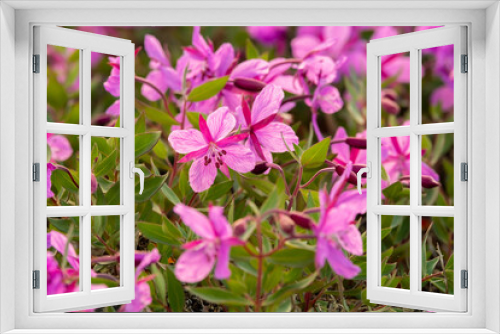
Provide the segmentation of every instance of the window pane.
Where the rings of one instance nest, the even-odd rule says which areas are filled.
[[[380,57],[381,81],[381,126],[383,127],[403,125],[407,125],[406,122],[409,121],[410,85],[410,52],[393,54]]]
[[[120,115],[120,92],[121,88],[120,81],[120,57],[113,56],[95,52],[91,52],[91,59],[92,66],[91,75],[91,105],[92,125],[109,126],[116,126]]]
[[[387,137],[381,139],[381,157],[382,177],[381,181],[382,197],[381,203],[384,205],[410,205],[409,193],[410,171],[410,136],[402,136],[400,137]]]
[[[381,216],[381,286],[404,289],[409,289],[410,261],[410,221],[408,216]]]
[[[79,205],[79,159],[80,137],[76,135],[63,135],[47,133],[47,201],[47,206],[72,206]]]
[[[47,218],[47,294],[50,295],[67,293],[79,291],[79,265],[80,261],[79,250],[79,217],[73,217],[69,218]]]
[[[78,49],[67,48],[58,46],[47,45],[47,121],[51,122],[79,124],[79,71],[80,53]]]
[[[449,122],[453,121],[454,103],[454,45],[449,45],[421,50],[422,64],[422,114],[421,118],[423,124],[430,123]]]
[[[121,216],[95,216],[91,218],[91,247],[92,285],[92,290],[96,290],[101,289],[120,286],[120,234]]]
[[[92,172],[91,181],[92,205],[120,205],[121,201],[120,196],[120,138],[92,137],[91,142],[92,149],[91,158],[92,162],[91,164]]]
[[[454,134],[439,134],[437,135],[425,135],[421,136],[422,150],[422,205],[448,206],[454,206]]]
[[[454,237],[454,219],[451,217],[422,217],[422,267],[422,291],[441,293],[448,294],[453,294],[453,281],[454,265],[453,261]]]

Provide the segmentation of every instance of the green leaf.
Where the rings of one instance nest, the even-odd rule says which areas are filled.
[[[397,201],[403,189],[403,187],[401,183],[400,182],[396,182],[387,187],[382,191],[385,197],[392,201]]]
[[[158,141],[161,135],[161,131],[158,131],[154,132],[149,132],[138,134],[135,137],[135,156],[136,158],[152,150]]]
[[[103,159],[100,163],[98,163],[94,170],[94,174],[96,178],[107,174],[112,170],[116,168],[117,166],[117,161],[116,163],[117,155],[117,151],[115,150],[114,152],[107,157]]]
[[[217,184],[213,185],[207,190],[203,192],[200,194],[203,202],[208,202],[206,201],[214,200],[220,198],[229,192],[233,185],[233,181],[229,180],[228,181],[224,181]]]
[[[165,279],[161,272],[156,264],[151,266],[151,270],[154,275],[155,275],[154,280],[154,284],[156,289],[156,293],[160,300],[165,304],[166,302],[167,287],[166,284]]]
[[[185,302],[185,298],[184,291],[182,284],[177,280],[171,268],[168,266],[166,270],[167,274],[167,282],[168,302],[173,312],[182,312],[184,307]]]
[[[203,118],[203,114],[196,112],[187,112],[186,115],[188,121],[192,124],[194,128],[199,129],[199,117],[201,114]]]
[[[250,39],[247,39],[246,42],[246,58],[249,59],[259,58],[259,53],[257,49],[253,44]]]
[[[182,197],[185,197],[188,192],[189,187],[188,180],[188,173],[186,168],[183,168],[180,173],[179,177],[179,181],[178,186]]]
[[[144,184],[144,189],[142,194],[139,194],[139,183],[136,184],[135,194],[135,198],[136,202],[143,202],[149,200],[162,186],[165,182],[168,176],[167,174],[163,176],[158,176],[147,178],[145,179]]]
[[[301,161],[302,165],[306,168],[315,168],[321,166],[324,162],[327,156],[330,145],[331,140],[329,136],[320,142],[314,145],[308,149],[302,154]]]
[[[175,193],[167,184],[163,184],[162,189],[161,187],[162,192],[165,196],[171,203],[175,205],[181,202],[177,195]]]
[[[79,193],[79,188],[75,185],[66,171],[58,169],[54,170],[51,177],[52,183],[52,185],[56,187],[59,191],[63,189],[75,194]]]
[[[294,268],[302,268],[308,266],[314,262],[315,253],[313,251],[302,249],[283,249],[271,255],[268,259],[269,262],[275,264],[286,266]]]
[[[193,102],[197,102],[206,100],[214,96],[220,92],[225,86],[230,76],[225,76],[220,78],[210,80],[199,86],[194,88],[188,95],[188,101]]]
[[[251,301],[230,291],[221,288],[211,287],[198,287],[200,288],[192,287],[188,287],[187,290],[193,294],[209,302],[217,304],[229,305],[236,306],[248,306],[253,305]]]
[[[162,225],[144,222],[137,222],[137,228],[143,235],[143,236],[156,243],[164,244],[172,246],[179,246],[181,245],[180,241],[167,234],[163,232]]]
[[[431,260],[427,261],[426,262],[425,271],[423,272],[423,276],[426,276],[432,274],[439,260],[439,257],[437,257]]]
[[[146,117],[155,123],[165,126],[177,125],[180,124],[167,113],[161,110],[155,108],[141,101],[137,100],[135,104],[137,109],[145,113]]]
[[[283,191],[279,191],[277,187],[274,188],[274,189],[269,195],[262,205],[260,209],[261,212],[265,212],[271,209],[280,208],[282,208],[285,202],[286,195]]]
[[[144,133],[146,130],[145,118],[144,113],[140,113],[139,117],[136,119],[135,124],[135,134]]]
[[[113,150],[109,145],[106,139],[102,137],[91,137],[91,144],[93,148],[96,144],[98,148],[98,151],[102,153],[107,156],[109,156],[112,152]]]
[[[299,281],[289,285],[285,286],[280,289],[275,293],[271,295],[263,302],[263,306],[267,306],[279,302],[297,292],[305,288],[311,284],[315,279],[317,275],[317,272],[314,273]]]
[[[55,108],[60,110],[64,108],[68,101],[68,96],[67,91],[65,87],[59,83],[55,74],[53,71],[48,71],[47,86],[47,103],[51,106]]]

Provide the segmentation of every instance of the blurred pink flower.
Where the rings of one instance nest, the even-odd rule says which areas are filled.
[[[195,283],[200,281],[207,277],[215,264],[215,270],[214,277],[217,279],[226,279],[230,277],[231,273],[229,266],[230,249],[232,246],[243,245],[244,242],[233,236],[232,228],[224,216],[224,211],[223,207],[210,205],[208,209],[208,218],[194,209],[183,204],[177,204],[174,208],[174,212],[179,215],[184,223],[195,233],[202,238],[182,245],[186,250],[179,258],[176,263],[175,270],[175,275],[180,281],[188,283]]]
[[[150,288],[147,282],[155,277],[151,275],[145,277],[139,278],[140,274],[144,271],[144,269],[154,263],[156,263],[160,260],[161,256],[155,247],[151,252],[136,252],[135,257],[136,268],[135,281],[135,299],[129,303],[121,306],[118,312],[141,312],[146,306],[150,305],[152,301]]]
[[[343,106],[343,101],[337,88],[330,85],[326,85],[321,87],[316,88],[313,97],[312,104],[314,108],[319,108],[325,113],[330,114],[338,112]]]
[[[332,153],[337,155],[333,160],[345,167],[349,163],[353,163],[353,171],[356,172],[361,168],[366,166],[366,149],[361,149],[350,147],[346,142],[334,143],[336,142],[344,140],[348,138],[346,131],[343,127],[339,127],[333,139],[333,143],[331,146]],[[366,131],[357,134],[356,137],[361,139],[366,138]]]
[[[284,26],[248,26],[246,29],[250,36],[258,41],[263,44],[270,45],[277,43],[283,42],[286,37],[286,32],[287,34],[288,27]]]
[[[291,150],[295,150],[293,144],[298,144],[298,138],[291,127],[283,123],[275,121],[284,97],[284,92],[280,87],[273,85],[267,85],[257,96],[252,106],[251,111],[245,100],[242,106],[238,110],[239,112],[240,124],[244,124],[244,128],[249,131],[249,138],[247,145],[255,155],[256,161],[260,160],[269,162],[273,161],[271,152],[287,152],[287,147]]]
[[[50,157],[52,162],[55,161],[61,162],[67,160],[73,154],[73,150],[67,138],[62,135],[55,135],[51,133],[47,133],[47,144],[50,149]]]
[[[51,179],[52,171],[56,169],[54,165],[51,163],[47,163],[47,198],[50,198],[54,196],[54,194],[51,189]]]
[[[103,85],[106,91],[108,91],[112,96],[120,98],[120,57],[108,57],[109,63],[111,66],[111,70],[110,75]],[[120,100],[118,99],[106,110],[106,114],[113,116],[120,116]]]
[[[195,129],[181,130],[175,130],[169,135],[168,140],[172,148],[177,152],[183,154],[187,154],[178,162],[182,163],[194,160],[189,172],[189,178],[192,189],[196,192],[201,192],[209,188],[214,183],[218,168],[227,176],[230,177],[228,167],[240,173],[245,173],[251,171],[255,165],[255,157],[249,149],[238,143],[247,137],[249,134],[241,134],[228,137],[229,133],[233,130],[236,124],[236,119],[230,113],[227,107],[221,107],[208,116],[206,121],[201,114],[199,120],[199,125],[200,131]]]
[[[343,249],[355,255],[363,255],[363,248],[361,236],[357,228],[353,223],[357,214],[366,212],[366,195],[362,196],[358,194],[355,190],[343,191],[343,189],[351,172],[352,165],[349,162],[344,172],[334,185],[330,195],[324,190],[319,191],[320,203],[320,219],[318,224],[312,225],[313,231],[317,238],[317,244],[315,262],[318,269],[323,267],[326,260],[331,265],[332,270],[348,279],[355,277],[360,272],[360,268],[354,265],[344,254],[342,250]]]

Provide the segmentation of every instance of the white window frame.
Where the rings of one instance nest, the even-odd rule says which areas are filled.
[[[39,289],[34,290],[34,312],[69,311],[87,309],[103,306],[129,303],[135,296],[134,244],[135,240],[135,210],[134,181],[130,172],[135,160],[134,153],[135,142],[134,79],[135,65],[134,44],[128,40],[57,27],[43,25],[34,27],[34,53],[39,55],[39,73],[33,73],[33,82],[34,162],[39,164],[39,181],[33,184],[34,212],[33,216],[34,244],[34,270],[39,270]],[[47,296],[47,233],[46,222],[48,217],[77,217],[79,221],[79,261],[80,265],[79,291]],[[79,93],[80,99],[79,124],[47,122],[47,49],[49,45],[75,49],[79,52]],[[47,150],[46,133],[80,136],[79,169],[80,182],[79,197],[80,202],[75,206],[47,206],[46,192],[47,186]],[[95,216],[110,216],[115,215],[120,217],[120,285],[116,287],[91,291],[91,219]],[[120,127],[115,127],[91,125],[91,52],[120,57]],[[91,141],[93,137],[109,137],[119,139],[120,200],[120,205],[91,205]]]
[[[431,331],[435,333],[494,333],[500,331],[499,275],[500,271],[499,248],[500,240],[498,222],[500,217],[499,192],[500,137],[498,133],[500,101],[498,92],[500,88],[500,12],[496,3],[467,1],[450,3],[446,1],[420,2],[390,2],[338,1],[334,2],[292,1],[220,3],[166,2],[96,2],[4,1],[1,5],[0,22],[1,28],[0,79],[1,109],[0,120],[0,193],[1,241],[0,256],[1,330],[16,333],[35,333],[45,329],[45,333],[65,333],[78,332],[73,328],[88,329],[95,333],[141,333],[130,328],[143,328],[142,332],[189,332],[208,333],[235,332],[234,328],[265,329],[269,332],[307,332],[394,333],[410,333]],[[423,25],[466,24],[469,29],[469,102],[468,126],[470,161],[469,214],[471,242],[468,246],[469,260],[468,313],[390,314],[148,314],[34,314],[30,284],[32,263],[28,256],[31,239],[32,203],[25,198],[31,191],[31,155],[32,111],[30,102],[26,97],[32,95],[30,78],[31,32],[34,24],[81,25],[218,25],[396,25]],[[489,265],[485,265],[486,250],[490,254]],[[486,172],[493,172],[491,178],[486,183]],[[15,186],[15,199],[9,198]],[[4,161],[15,161],[14,167]],[[12,146],[12,135],[15,139],[15,147]],[[142,9],[124,9],[119,6]],[[39,8],[50,8],[59,10],[44,10]],[[458,5],[461,9],[449,9]],[[15,88],[11,83],[15,76]]]
[[[462,55],[467,55],[466,27],[457,25],[383,38],[371,41],[367,46],[367,164],[372,169],[367,184],[367,298],[373,303],[436,311],[442,310],[464,312],[467,308],[467,290],[461,288],[461,270],[467,270],[467,190],[468,182],[461,181],[461,163],[467,163],[467,73],[462,73],[461,69]],[[447,45],[454,45],[454,122],[422,124],[421,120],[422,82],[422,50]],[[450,295],[422,291],[422,224],[421,220],[423,216],[434,217],[454,217],[454,294]],[[422,161],[421,154],[421,136],[429,134],[454,134],[454,206],[434,206],[422,205],[421,172]],[[401,126],[384,126],[381,122],[381,56],[410,52],[410,124]],[[381,286],[381,219],[382,215],[397,216],[407,216],[409,220],[410,250],[409,272],[410,286],[408,290]],[[382,205],[381,200],[381,150],[382,138],[394,137],[407,136],[410,141],[410,205]]]

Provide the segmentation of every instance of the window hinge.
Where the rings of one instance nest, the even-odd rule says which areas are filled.
[[[38,163],[34,163],[33,166],[33,181],[35,182],[39,182],[40,180],[40,164]]]
[[[466,270],[461,270],[461,288],[463,289],[467,289],[468,287],[468,271]]]
[[[40,73],[40,55],[38,54],[34,54],[33,57],[33,73]]]
[[[32,288],[35,289],[40,289],[40,271],[38,270],[34,270],[32,274]]]
[[[468,164],[466,163],[461,163],[461,181],[468,181]]]
[[[468,73],[468,56],[464,54],[462,55],[461,56],[461,73]]]

